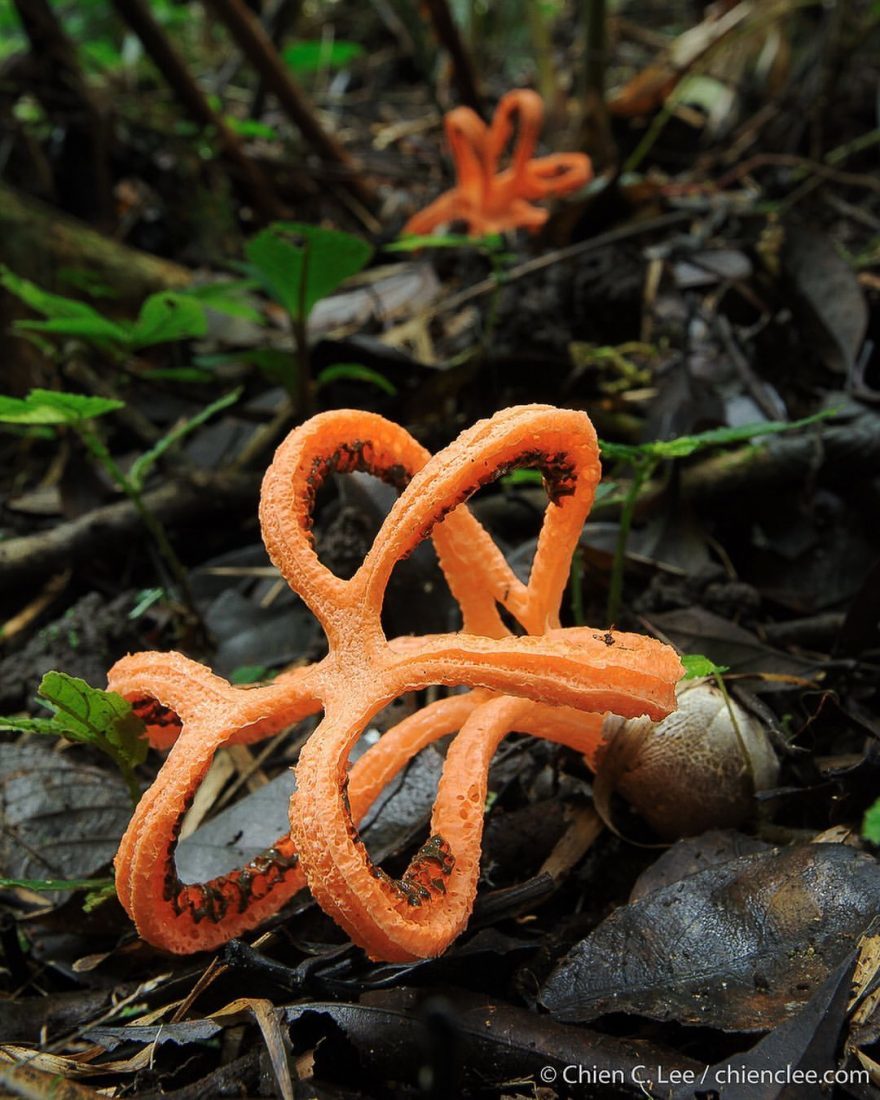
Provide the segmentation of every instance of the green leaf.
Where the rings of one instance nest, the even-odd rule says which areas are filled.
[[[729,666],[717,665],[704,655],[696,654],[686,654],[681,656],[681,662],[685,670],[684,679],[690,679],[721,675],[729,670]]]
[[[875,845],[880,845],[880,798],[869,807],[864,816],[862,826],[862,835],[866,840]]]
[[[112,399],[39,389],[33,389],[26,398],[0,396],[0,422],[12,424],[75,424],[123,408],[124,402]]]
[[[207,332],[207,321],[203,305],[192,297],[172,291],[166,291],[151,295],[143,304],[137,320],[129,333],[128,342],[134,349],[170,342],[204,336]]]
[[[80,317],[91,317],[100,318],[100,314],[89,305],[81,301],[48,292],[16,274],[4,265],[0,265],[0,284],[31,308],[49,318]]]
[[[396,396],[397,390],[395,386],[379,372],[360,364],[347,363],[343,364],[335,364],[323,369],[316,378],[316,388],[341,380],[359,381],[374,385],[390,396]]]
[[[242,279],[230,281],[209,283],[187,289],[182,293],[201,302],[210,309],[228,316],[235,317],[261,324],[264,320],[263,314],[256,308],[248,298],[249,292],[260,287],[259,281],[254,279]]]
[[[532,468],[518,468],[505,475],[500,479],[502,484],[510,486],[524,485],[541,486],[543,483],[543,476],[540,470]]]
[[[476,248],[491,252],[496,251],[504,247],[504,237],[496,232],[479,237],[473,237],[461,234],[448,234],[408,235],[384,246],[384,251],[406,253],[415,251],[425,248]]]
[[[811,416],[791,422],[768,421],[734,427],[725,427],[709,430],[700,434],[682,436],[668,441],[652,441],[637,445],[622,444],[600,441],[600,448],[605,458],[632,461],[643,458],[668,459],[688,456],[708,448],[750,441],[757,437],[782,434],[812,425],[837,414],[839,410],[835,408],[823,410]]]
[[[53,713],[52,718],[0,717],[0,729],[5,729],[61,736],[73,741],[89,744],[111,757],[125,779],[135,803],[141,794],[133,770],[146,758],[148,744],[144,734],[144,724],[133,712],[130,703],[117,694],[94,688],[81,679],[51,670],[43,676],[38,693],[42,701]]]
[[[133,621],[139,618],[151,607],[165,596],[165,590],[161,587],[152,587],[141,590],[138,594],[137,601],[128,614],[128,619]]]
[[[265,665],[244,665],[238,667],[233,670],[230,676],[230,683],[237,685],[243,685],[265,680],[270,678],[271,674],[270,669]]]
[[[129,480],[136,490],[140,491],[150,470],[156,462],[169,448],[183,439],[217,412],[234,404],[240,398],[242,390],[238,389],[221,397],[207,406],[194,416],[174,427],[149,450],[137,458],[129,470]]]
[[[38,892],[44,892],[87,889],[92,890],[103,890],[114,886],[114,879],[110,878],[96,879],[17,879],[0,877],[0,887],[28,889]]]
[[[89,889],[82,906],[83,912],[90,913],[101,905],[117,896],[115,880],[95,880],[97,885]]]
[[[316,41],[301,41],[285,48],[282,53],[283,60],[292,71],[298,75],[304,75],[324,69],[343,67],[354,59],[363,55],[364,51],[363,47],[356,43],[342,40],[328,41],[314,40]]]
[[[260,138],[274,141],[279,139],[278,131],[263,122],[251,119],[242,119],[232,115],[225,115],[224,120],[231,130],[245,138]]]
[[[246,257],[268,293],[285,308],[292,317],[301,321],[305,320],[317,302],[331,293],[345,280],[363,269],[372,256],[373,248],[360,238],[340,231],[294,222],[276,222],[252,238],[245,247]]]
[[[75,337],[96,342],[109,341],[124,345],[128,342],[129,332],[127,328],[95,313],[93,316],[75,316],[51,318],[43,321],[31,320],[21,320],[14,322],[15,332],[35,332],[53,335]]]

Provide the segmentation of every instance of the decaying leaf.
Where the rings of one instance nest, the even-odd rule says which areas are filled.
[[[131,814],[131,805],[122,779],[112,771],[86,764],[72,753],[59,754],[43,743],[3,745],[0,776],[0,877],[20,879],[69,879],[89,876],[111,861]]]
[[[825,365],[838,372],[847,373],[852,369],[866,333],[869,319],[864,293],[853,270],[838,253],[831,239],[823,234],[800,227],[787,227],[782,253],[783,271],[795,296],[796,309],[806,330],[804,335],[816,348]]]
[[[563,960],[542,989],[541,1001],[559,1020],[586,1021],[611,1012],[628,1012],[659,1019],[746,1032],[770,1029],[799,1009],[848,953],[875,915],[880,901],[880,868],[873,857],[839,844],[814,844],[747,855],[697,873],[617,910]]]

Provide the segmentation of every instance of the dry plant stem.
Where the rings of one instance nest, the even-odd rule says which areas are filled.
[[[268,179],[257,165],[246,156],[238,137],[211,106],[163,29],[155,19],[145,0],[111,0],[119,16],[137,36],[159,73],[163,76],[186,111],[198,125],[213,129],[217,136],[221,154],[237,172],[242,187],[247,193],[249,200],[263,217],[269,218],[281,216],[283,211]]]
[[[359,201],[369,208],[376,199],[373,190],[362,177],[356,164],[339,142],[324,129],[305,96],[291,75],[259,20],[240,0],[206,0],[207,5],[228,28],[230,33],[255,68],[268,89],[276,96],[288,117],[323,160],[344,170],[345,176],[343,183]]]
[[[118,303],[139,303],[154,291],[185,287],[191,282],[191,272],[184,267],[122,244],[49,206],[0,183],[0,259],[19,274],[46,287],[58,288],[58,270],[68,267],[88,269],[97,279],[111,285],[118,294]]]
[[[0,586],[22,584],[63,568],[92,562],[100,550],[102,564],[113,565],[131,550],[132,542],[142,535],[142,520],[132,501],[125,499],[95,509],[76,519],[63,523],[38,534],[0,541]],[[246,506],[251,508],[257,497],[258,485],[254,476],[228,473],[208,474],[194,472],[185,479],[172,481],[142,494],[143,503],[164,526],[181,525],[218,515],[228,518],[239,513]]]
[[[110,685],[132,701],[155,745],[173,745],[158,780],[141,800],[116,861],[120,899],[147,940],[180,953],[213,946],[263,921],[306,881],[320,905],[373,957],[399,961],[439,954],[464,927],[475,897],[488,765],[497,744],[512,728],[561,742],[593,758],[601,735],[601,713],[665,715],[672,707],[681,662],[667,646],[641,636],[559,627],[558,611],[573,551],[600,476],[596,436],[586,414],[525,405],[480,422],[432,459],[404,430],[372,414],[344,410],[317,416],[292,433],[279,448],[264,481],[261,508],[263,536],[272,561],[319,619],[331,648],[320,663],[293,671],[258,689],[237,689],[179,654],[144,654],[125,658],[111,670]],[[260,740],[323,708],[324,718],[302,749],[290,811],[290,834],[244,869],[207,884],[181,886],[173,866],[176,830],[219,745]],[[356,832],[356,823],[387,782],[426,744],[456,730],[438,789],[430,840],[397,883],[373,867]],[[315,493],[330,472],[367,471],[403,489],[361,567],[349,581],[334,576],[319,562],[308,536]],[[550,498],[528,585],[521,582],[463,503],[480,486],[519,465],[538,465],[544,472]],[[462,609],[464,630],[456,634],[386,640],[380,624],[385,588],[395,563],[431,536],[452,592]],[[394,697],[433,685],[467,686],[472,692],[438,700],[391,729],[347,772],[349,751],[371,718]],[[500,619],[501,606],[532,636],[512,637]]]
[[[460,100],[463,104],[480,115],[481,105],[475,68],[446,0],[427,0],[426,5],[436,36],[443,47],[449,54],[452,63],[454,79]]]

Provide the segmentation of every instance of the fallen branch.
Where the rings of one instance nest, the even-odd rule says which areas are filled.
[[[119,301],[138,302],[154,291],[186,287],[193,277],[187,268],[127,246],[101,234],[80,221],[62,214],[50,206],[20,193],[0,183],[0,260],[18,274],[48,288],[66,290],[58,282],[58,272],[66,268],[85,269],[97,280],[112,286]]]
[[[74,520],[61,523],[49,530],[36,534],[0,541],[0,589],[7,590],[12,586],[99,558],[105,568],[131,551],[132,539],[148,539],[139,515],[131,501],[123,500],[93,510]],[[258,498],[259,480],[258,476],[200,473],[193,474],[185,480],[172,481],[144,494],[144,504],[163,525],[170,527],[192,524],[239,511],[254,510]]]

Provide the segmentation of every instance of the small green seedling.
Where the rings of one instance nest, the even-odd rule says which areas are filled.
[[[0,284],[36,312],[43,314],[45,320],[19,320],[14,323],[13,330],[22,335],[52,336],[76,338],[119,356],[160,344],[201,337],[207,334],[207,320],[203,303],[194,295],[173,291],[164,291],[151,295],[143,302],[136,321],[110,319],[83,301],[48,292],[17,275],[5,266],[0,266]]]
[[[619,532],[614,555],[607,611],[607,621],[612,624],[618,617],[621,605],[625,556],[636,505],[642,491],[662,462],[687,457],[708,449],[752,441],[759,437],[777,435],[808,427],[835,414],[838,410],[830,409],[806,418],[791,422],[772,421],[710,430],[698,434],[681,436],[671,440],[652,441],[636,445],[600,441],[602,458],[631,466],[632,476],[622,500]]]
[[[350,234],[296,222],[283,221],[274,223],[249,240],[245,248],[248,275],[258,280],[265,292],[282,306],[290,316],[296,355],[288,358],[285,368],[276,358],[273,365],[288,392],[298,400],[302,412],[311,410],[313,387],[310,370],[307,331],[308,317],[316,304],[339,287],[343,281],[361,271],[371,259],[374,250],[368,243]]]
[[[0,717],[0,729],[60,736],[69,740],[91,745],[111,758],[123,776],[134,805],[140,799],[140,790],[134,770],[146,757],[148,746],[143,722],[135,715],[129,702],[117,694],[94,688],[81,679],[56,671],[50,671],[44,675],[38,690],[39,701],[52,712],[52,717]]]

